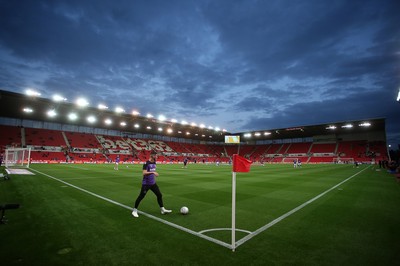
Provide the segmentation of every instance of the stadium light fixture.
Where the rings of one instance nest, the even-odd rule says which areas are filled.
[[[27,88],[26,93],[28,96],[36,97],[41,95],[40,93],[32,89],[28,89]]]
[[[122,126],[126,126],[128,124],[125,122],[120,122],[121,127]]]
[[[176,119],[171,119],[170,121],[173,123],[177,123],[179,121]]]
[[[139,124],[135,124],[134,126],[135,128],[139,128],[141,126]]]
[[[186,135],[190,135],[191,133],[190,132],[186,132]]]
[[[182,131],[178,131],[178,134],[182,134]]]
[[[219,127],[215,127],[215,131],[220,131],[220,128]]]
[[[222,129],[222,132],[227,132],[227,130],[226,129]]]
[[[148,118],[153,118],[154,116],[150,113],[149,113],[145,116]]]
[[[249,138],[250,138],[252,134],[250,133],[246,133],[245,132],[244,137]]]
[[[204,133],[203,135],[202,133],[202,137],[205,137]]]
[[[345,124],[347,125],[343,125],[342,128],[351,128],[354,126],[351,124]]]
[[[267,136],[273,134],[270,132],[264,132],[264,135]]]
[[[149,130],[152,129],[151,126],[149,126],[145,127]]]
[[[107,110],[108,108],[109,107],[103,104],[98,104],[98,109],[103,110]]]
[[[198,126],[203,129],[204,128],[206,127],[205,124],[204,125],[203,123]]]
[[[400,87],[398,93],[397,98],[397,102],[400,102]]]
[[[158,120],[162,122],[166,120],[166,117],[165,116],[161,114],[161,115],[158,116]]]
[[[26,107],[27,108],[23,108],[23,111],[26,113],[32,113],[33,111],[33,109]]]
[[[88,118],[87,116],[87,121],[90,123],[95,123],[96,122],[96,118],[93,116],[89,116]]]
[[[60,95],[56,94],[52,96],[53,100],[53,101],[58,102],[66,101],[68,100]]]
[[[209,126],[208,129],[212,130],[215,129],[211,126]]]
[[[371,126],[371,123],[367,122],[364,122],[358,125],[361,127],[367,127]]]
[[[333,125],[329,125],[331,126],[326,127],[326,129],[331,130],[333,130],[337,128],[337,127]]]
[[[198,125],[194,122],[192,122],[191,125],[193,127],[197,126]]]
[[[68,116],[69,120],[74,121],[78,119],[78,117],[76,113],[70,113]]]
[[[82,98],[80,98],[76,100],[76,104],[81,107],[85,107],[89,105],[89,103],[86,99]]]
[[[111,119],[107,119],[104,121],[106,125],[111,125],[112,124],[112,120]]]
[[[160,126],[158,129],[159,132],[162,132],[163,130]]]
[[[115,110],[116,113],[123,113],[126,111],[121,107],[116,107]]]
[[[189,123],[187,121],[183,120],[181,122],[182,125],[187,125]]]
[[[57,114],[55,110],[49,110],[47,113],[48,116],[51,117],[55,117]]]
[[[169,128],[167,129],[167,133],[171,133],[169,134],[173,133],[173,129]]]
[[[136,116],[140,115],[140,112],[136,111],[138,110],[133,110],[132,113],[132,115]]]
[[[259,132],[255,132],[254,135],[258,137],[259,136],[261,136],[261,133]]]

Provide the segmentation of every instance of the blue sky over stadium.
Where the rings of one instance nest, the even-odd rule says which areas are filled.
[[[0,89],[23,93],[28,88],[35,88],[44,96],[59,93],[71,100],[83,95],[95,106],[101,101],[111,107],[121,105],[128,111],[136,108],[142,113],[163,114],[167,117],[224,128],[231,132],[280,128],[370,118],[386,118],[389,143],[397,145],[400,141],[400,104],[395,101],[400,85],[400,2],[387,0],[335,1],[308,0],[302,1],[277,0],[261,1],[201,0],[161,1],[83,1],[79,0],[17,1],[0,1]]]

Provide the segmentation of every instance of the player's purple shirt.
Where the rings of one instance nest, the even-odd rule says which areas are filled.
[[[157,177],[153,174],[146,174],[148,175],[143,175],[142,185],[154,185],[156,182],[155,177]],[[147,170],[149,172],[156,172],[156,164],[155,162],[147,161],[143,166],[143,170]]]
[[[115,162],[118,163],[120,162],[120,159],[121,158],[117,157]]]

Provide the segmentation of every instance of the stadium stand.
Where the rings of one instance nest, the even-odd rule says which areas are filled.
[[[25,144],[22,144],[21,133],[21,127],[10,126],[0,125],[1,138],[0,139],[0,151],[3,152],[6,146],[15,147],[19,147]]]
[[[0,125],[2,135],[0,146],[16,147],[25,146],[32,147],[31,160],[35,162],[64,162],[87,163],[97,163],[114,162],[119,154],[122,163],[142,162],[148,159],[150,152],[157,152],[159,162],[172,163],[182,163],[185,158],[189,159],[190,163],[215,163],[217,160],[227,164],[231,159],[232,155],[236,153],[249,158],[254,162],[279,163],[293,163],[293,158],[299,159],[304,163],[332,163],[341,158],[365,162],[383,160],[387,159],[386,150],[386,145],[384,141],[369,141],[364,140],[342,141],[327,143],[308,142],[298,143],[278,143],[258,145],[252,144],[243,144],[239,146],[230,144],[198,144],[182,142],[164,141],[148,139],[134,139],[126,137],[101,135],[33,128],[26,128]]]

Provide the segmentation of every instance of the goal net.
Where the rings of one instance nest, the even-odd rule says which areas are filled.
[[[24,167],[29,168],[30,158],[31,149],[29,148],[8,148],[10,149],[6,149],[5,154],[4,161],[6,168],[15,167]]]
[[[354,164],[354,158],[333,158],[333,163],[338,164]]]

